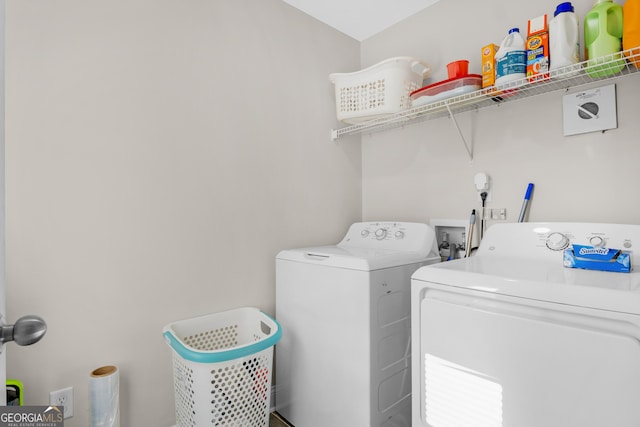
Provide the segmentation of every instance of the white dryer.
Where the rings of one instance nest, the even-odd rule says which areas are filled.
[[[409,427],[411,422],[410,331],[410,277],[421,266],[440,261],[434,230],[427,224],[390,222],[353,223],[342,241],[336,245],[282,251],[276,257],[276,317],[282,326],[283,337],[276,347],[275,396],[277,412],[297,427]]]
[[[638,254],[632,261],[632,273],[619,273],[568,268],[563,266],[563,249],[572,243],[630,250],[640,249],[640,226],[631,225],[556,223],[496,224],[487,230],[476,256],[419,269],[412,277],[413,398],[412,427],[472,426],[477,427],[637,427],[640,423],[640,269]]]

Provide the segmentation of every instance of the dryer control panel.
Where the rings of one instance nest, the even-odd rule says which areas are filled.
[[[432,227],[426,224],[419,223],[397,222],[363,222],[352,224],[344,238],[337,246],[345,248],[365,248],[424,253],[428,253],[435,248],[437,254],[437,245],[435,236],[435,232]]]
[[[640,225],[607,224],[601,223],[510,223],[508,224],[496,224],[488,229],[478,250],[477,255],[492,256],[496,255],[520,258],[520,257],[546,259],[558,257],[562,258],[562,252],[573,244],[593,246],[600,248],[612,248],[640,252]],[[639,255],[633,263],[640,262]]]

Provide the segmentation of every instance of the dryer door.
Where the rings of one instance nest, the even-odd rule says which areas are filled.
[[[605,426],[636,427],[640,418],[640,330],[636,316],[503,296],[427,283],[420,305],[420,334],[419,338],[420,374],[420,419],[423,426],[437,427],[464,426],[509,427],[600,427]]]

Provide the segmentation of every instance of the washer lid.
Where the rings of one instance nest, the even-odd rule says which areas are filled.
[[[307,248],[284,250],[277,255],[276,259],[348,269],[363,271],[370,271],[424,262],[429,262],[440,261],[439,257],[427,256],[423,253],[370,248],[343,247],[333,246],[320,246]]]
[[[440,261],[434,229],[426,224],[419,223],[397,222],[362,222],[352,224],[343,239],[336,245],[284,250],[277,255],[277,259],[301,262],[364,271],[369,271],[417,263]]]
[[[567,268],[562,265],[562,261],[552,262],[545,260],[476,255],[472,257],[424,267],[416,271],[412,277],[413,287],[422,282],[427,282],[456,287],[462,290],[471,290],[582,307],[640,315],[640,272],[618,273]]]

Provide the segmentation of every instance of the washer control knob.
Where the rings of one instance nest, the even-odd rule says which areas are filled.
[[[370,234],[369,230],[365,229],[361,231],[361,235],[364,239],[365,238]]]
[[[405,237],[405,233],[402,231],[396,231],[395,236],[396,239],[403,239]]]
[[[546,241],[546,246],[550,249],[556,251],[560,251],[566,249],[569,245],[570,241],[567,236],[561,233],[557,232],[552,232],[554,233],[549,234]]]
[[[383,228],[380,228],[375,231],[375,237],[379,240],[381,240],[385,238],[387,234],[387,230]]]
[[[594,247],[604,247],[605,243],[605,239],[600,236],[591,236],[589,240],[590,244]]]

